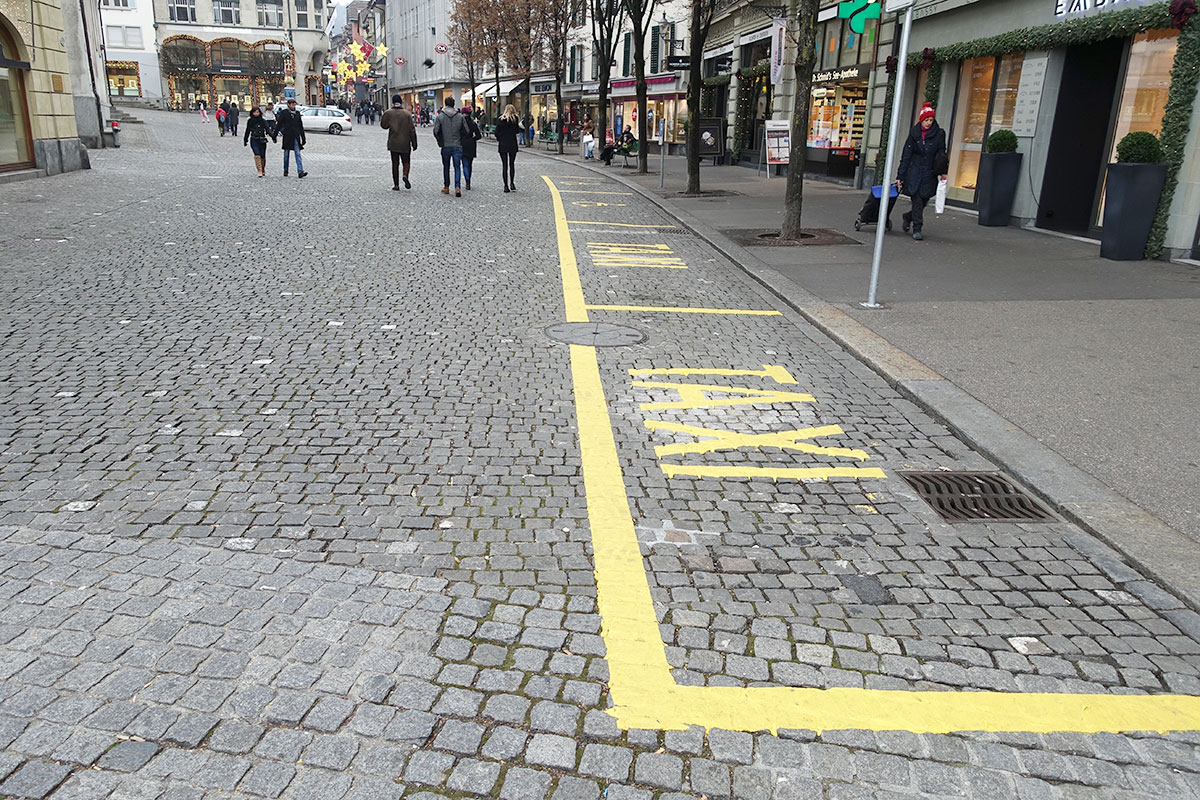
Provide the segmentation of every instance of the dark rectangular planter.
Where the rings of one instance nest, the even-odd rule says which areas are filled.
[[[992,227],[1005,226],[1009,224],[1014,199],[1019,179],[1022,154],[1018,152],[1010,153],[985,153],[981,155],[977,179],[977,202],[979,214],[978,225]]]
[[[1108,166],[1100,257],[1112,260],[1140,260],[1144,258],[1144,252],[1157,210],[1161,193],[1167,174],[1167,164],[1112,163]]]

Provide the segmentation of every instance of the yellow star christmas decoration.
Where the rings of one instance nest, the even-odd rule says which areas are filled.
[[[387,46],[384,44],[380,44],[376,49],[377,53],[381,58],[386,57],[388,50]]]
[[[362,47],[358,42],[354,42],[349,45],[349,50],[356,58],[361,57],[362,53]]]

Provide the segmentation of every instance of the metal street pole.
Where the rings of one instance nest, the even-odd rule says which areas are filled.
[[[877,292],[888,209],[893,172],[895,165],[896,139],[901,113],[908,50],[914,5],[910,2],[905,13],[902,30],[896,81],[887,146],[884,172],[882,176],[875,176],[881,185],[880,210],[878,215],[870,281],[867,302],[859,304],[866,308],[877,309],[883,306],[877,302]]]
[[[660,49],[660,54],[663,59],[668,58],[672,51],[670,25],[664,10],[660,25],[663,45]],[[660,140],[660,176],[659,189],[664,188],[666,156],[665,135],[665,115],[657,121],[661,127]]]

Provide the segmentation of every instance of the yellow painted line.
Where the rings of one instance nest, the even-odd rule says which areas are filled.
[[[617,192],[590,190],[559,190],[562,194],[571,193],[580,193],[593,194],[610,195],[631,196],[634,194],[630,192]]]
[[[678,226],[668,225],[652,225],[594,221],[586,221],[574,220],[566,222],[569,225],[598,225],[614,227],[670,229],[676,229]]]
[[[775,481],[784,480],[830,480],[834,478],[863,479],[883,479],[887,476],[881,469],[875,468],[845,467],[786,467],[774,468],[737,465],[716,466],[696,465],[680,465],[660,463],[661,470],[668,477],[690,476],[701,478],[763,478]]]
[[[670,673],[632,517],[594,346],[569,346],[583,477],[593,548],[598,604],[609,672],[610,712],[622,729],[682,730],[691,725],[749,732],[782,729],[839,730],[843,729],[900,730],[926,734],[966,731],[1072,732],[1187,731],[1200,729],[1200,697],[1177,695],[1060,694],[977,691],[901,691],[840,688],[824,689],[784,687],[697,687],[677,685]],[[568,318],[586,316],[586,308],[560,196],[547,177],[554,202],[564,297]]]
[[[542,177],[550,189],[554,207],[557,242],[560,259],[560,273],[562,282],[566,317],[568,322],[585,322],[589,320],[575,253],[571,239],[560,190],[556,187],[549,177]]]
[[[650,377],[655,375],[676,376],[692,376],[705,375],[728,376],[753,376],[771,379],[781,384],[798,384],[797,380],[781,365],[763,365],[762,370],[740,370],[721,368],[676,368],[654,369],[630,369],[629,374],[634,377]]]
[[[632,306],[622,305],[587,305],[588,310],[658,312],[730,315],[769,316],[780,315],[780,312],[771,310],[721,309],[707,308],[681,307]]]

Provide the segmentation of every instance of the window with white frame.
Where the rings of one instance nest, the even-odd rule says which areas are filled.
[[[259,0],[257,7],[258,26],[263,27],[283,28],[283,7],[279,0]]]
[[[196,22],[196,15],[195,0],[168,0],[168,12],[170,21],[183,22]]]
[[[105,34],[106,46],[114,48],[139,50],[143,48],[143,39],[140,27],[120,26],[105,26]]]
[[[219,24],[223,24],[240,25],[240,3],[236,0],[213,0],[213,13],[214,23]]]
[[[136,7],[135,0],[101,0],[101,6],[107,8],[131,9]]]

